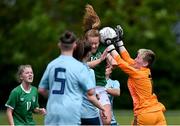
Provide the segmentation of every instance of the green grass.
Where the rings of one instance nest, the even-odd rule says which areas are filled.
[[[131,125],[131,123],[133,119],[133,114],[131,110],[115,110],[114,113],[115,111],[116,118],[119,124],[122,125]],[[180,110],[168,110],[165,114],[168,125],[180,125]],[[7,119],[6,115],[4,111],[1,111],[0,114],[0,125],[7,125],[8,123],[7,124]],[[43,123],[44,117],[40,115],[36,115],[38,114],[34,115],[34,120],[35,120],[37,125],[43,125]]]

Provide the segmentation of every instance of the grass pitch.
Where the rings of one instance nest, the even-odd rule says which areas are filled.
[[[115,115],[118,123],[121,125],[131,125],[131,123],[133,119],[133,112],[130,110],[114,110]],[[165,114],[168,126],[169,125],[180,125],[180,110],[167,110]],[[8,123],[5,111],[1,111],[0,114],[0,125],[8,125]],[[35,114],[34,116],[33,114],[34,118],[34,119],[37,125],[43,125],[43,123],[44,117],[40,115]]]

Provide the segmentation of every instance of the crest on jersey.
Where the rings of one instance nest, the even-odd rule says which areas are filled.
[[[35,99],[36,99],[34,95],[32,98],[33,103],[34,101],[35,103]]]
[[[24,100],[23,96],[21,99],[20,97],[20,101],[24,101]]]

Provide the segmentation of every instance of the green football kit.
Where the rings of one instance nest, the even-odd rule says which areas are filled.
[[[32,114],[35,108],[39,107],[38,100],[38,95],[37,88],[33,86],[32,85],[29,91],[24,90],[22,84],[18,86],[11,91],[9,98],[5,105],[5,106],[10,108],[13,109],[13,116],[14,124],[17,125],[35,125],[35,123],[33,119]]]
[[[106,60],[103,61],[94,68],[92,69],[95,71],[96,85],[99,86],[105,86],[107,82],[106,81],[105,74],[106,64]],[[103,53],[106,48],[103,44],[100,43],[100,44],[96,52],[97,53],[92,54],[90,61],[91,59],[91,61],[99,59]]]

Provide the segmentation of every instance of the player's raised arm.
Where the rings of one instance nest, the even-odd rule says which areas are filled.
[[[94,68],[95,67],[99,64],[106,59],[107,55],[107,50],[104,50],[104,51],[100,58],[92,61],[88,61],[87,63],[90,68]]]
[[[117,34],[116,34],[115,30],[110,27],[104,27],[104,28],[100,30],[100,34],[101,40],[102,43],[107,46],[107,49],[106,49],[108,53],[112,53],[110,54],[114,57],[113,58],[118,55],[119,55],[117,51],[115,50],[115,46],[113,44],[114,40],[117,38]]]
[[[127,51],[125,47],[124,48],[123,37],[123,30],[121,26],[119,25],[117,25],[115,29],[114,29],[117,35],[116,39],[115,40],[115,44],[119,50],[120,53],[124,51]]]

